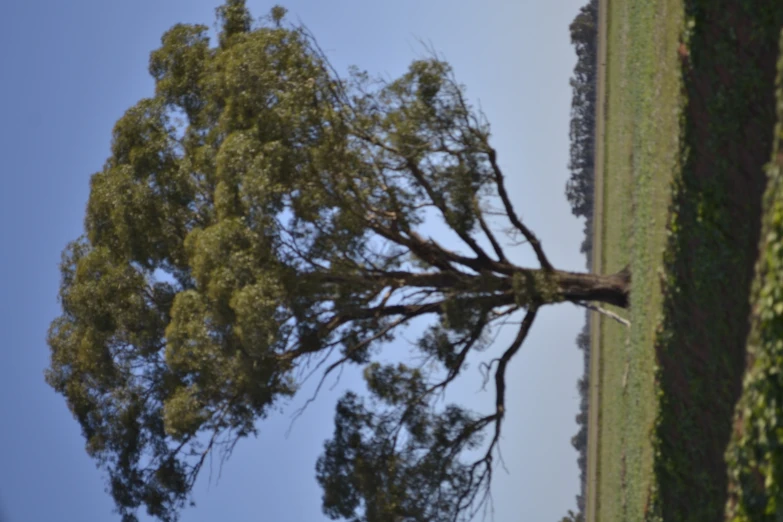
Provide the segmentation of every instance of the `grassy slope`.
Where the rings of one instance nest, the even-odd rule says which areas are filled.
[[[774,131],[772,158],[767,168],[768,183],[763,201],[763,211],[760,250],[751,297],[753,312],[748,347],[748,368],[740,401],[736,410],[736,422],[731,444],[727,453],[729,469],[729,486],[730,496],[727,508],[730,520],[737,522],[774,520],[783,507],[783,374],[783,239],[783,32],[781,32],[777,82],[777,125]]]
[[[771,145],[770,130],[774,123],[773,84],[778,32],[783,21],[783,2],[748,0],[685,0],[691,30],[689,42],[690,57],[685,69],[684,82],[687,105],[683,113],[681,164],[673,189],[670,231],[665,257],[663,317],[656,343],[659,366],[660,410],[654,437],[656,448],[655,472],[658,489],[650,518],[671,521],[714,521],[723,518],[727,486],[724,454],[731,429],[731,421],[744,367],[749,312],[748,299],[752,270],[758,249],[761,192],[764,186],[763,165],[768,159]]]
[[[656,414],[653,337],[661,302],[657,273],[661,267],[671,174],[677,161],[678,111],[680,102],[679,65],[676,53],[683,15],[680,1],[640,2],[633,0],[609,0],[607,103],[604,181],[604,215],[601,224],[603,244],[601,265],[603,273],[611,273],[630,263],[633,274],[631,329],[627,330],[616,323],[602,319],[599,336],[601,354],[598,512],[594,520],[623,522],[643,519],[649,489],[652,483],[653,455],[650,433]]]

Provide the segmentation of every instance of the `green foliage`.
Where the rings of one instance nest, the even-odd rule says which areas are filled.
[[[388,520],[391,512],[409,520],[453,520],[470,517],[487,497],[493,456],[504,414],[505,367],[524,339],[539,306],[564,300],[538,241],[513,212],[483,117],[471,109],[445,61],[416,60],[398,80],[381,83],[358,71],[339,79],[307,31],[284,24],[285,9],[276,6],[264,24],[254,25],[243,0],[229,0],[218,9],[218,46],[210,46],[205,26],[178,24],[164,34],[160,48],[151,53],[149,71],[155,80],[155,95],[132,106],[114,126],[110,158],[92,180],[83,236],[63,252],[61,292],[62,315],[53,321],[48,340],[52,353],[46,381],[65,398],[83,430],[88,450],[108,472],[110,489],[124,521],[132,521],[139,506],[164,521],[176,520],[207,457],[216,451],[226,457],[239,439],[256,433],[256,423],[292,396],[307,365],[332,360],[325,374],[345,364],[366,365],[395,332],[417,317],[435,318],[418,345],[426,362],[420,368],[367,366],[366,375],[374,410],[351,394],[338,405],[336,432],[318,468],[327,514],[359,520]],[[433,398],[461,373],[467,354],[486,346],[490,324],[524,308],[532,310],[496,371],[496,411],[482,417],[453,406],[435,408]],[[500,198],[511,225],[533,245],[545,272],[511,265],[482,214],[487,200]],[[434,211],[463,243],[455,251],[424,235],[419,226]],[[462,449],[474,449],[486,428],[496,427],[485,457],[468,466],[459,459]],[[480,234],[493,245],[494,257],[481,248]]]
[[[383,522],[391,520],[421,520],[444,521],[454,520],[469,504],[474,476],[469,465],[447,457],[453,453],[476,448],[482,440],[475,427],[476,418],[461,408],[451,405],[438,414],[416,401],[425,388],[420,374],[405,367],[373,367],[366,375],[372,392],[385,402],[392,404],[415,404],[402,410],[373,411],[367,408],[364,401],[350,392],[338,402],[334,437],[325,444],[325,451],[317,465],[317,478],[324,490],[323,500],[325,513],[332,518],[350,518],[361,512],[361,519],[370,522]]]
[[[244,0],[226,0],[226,3],[216,9],[217,16],[221,31],[219,35],[219,41],[222,48],[232,44],[232,38],[250,31],[252,19],[249,12],[246,7]],[[275,9],[273,15],[279,13]]]
[[[563,517],[560,522],[584,522],[584,517],[583,512],[575,513],[569,509],[568,515]]]
[[[572,174],[566,184],[565,195],[571,206],[573,215],[585,217],[585,238],[580,249],[587,257],[589,270],[592,256],[592,228],[594,197],[594,164],[596,112],[596,94],[598,63],[597,49],[598,39],[598,0],[589,0],[579,11],[569,27],[571,39],[577,55],[577,62],[570,82],[572,89],[571,118],[569,135],[570,141],[570,158],[568,167]]]
[[[681,170],[673,183],[669,238],[664,255],[665,271],[661,280],[665,294],[662,319],[656,333],[657,381],[659,388],[659,412],[654,428],[656,490],[652,492],[648,517],[653,520],[690,521],[717,520],[725,517],[728,497],[730,513],[736,506],[736,488],[740,483],[751,504],[760,499],[754,493],[763,490],[764,475],[753,476],[756,458],[753,439],[763,441],[766,427],[749,428],[748,446],[733,454],[728,478],[724,456],[732,435],[735,407],[741,391],[752,308],[768,304],[749,300],[760,238],[759,227],[765,181],[763,169],[772,147],[770,130],[775,122],[774,78],[783,13],[783,3],[689,1],[683,2],[689,18],[683,28],[684,43],[680,55],[687,101],[682,116]],[[753,516],[741,520],[775,520],[758,516],[757,504]],[[761,483],[748,488],[748,477]]]
[[[528,271],[523,273],[516,273],[512,278],[512,286],[518,303],[535,302],[549,303],[561,300],[558,288],[555,282],[546,273],[542,272],[532,273]]]
[[[780,371],[783,366],[783,255],[783,159],[780,154],[783,149],[783,32],[781,32],[777,82],[777,111],[778,121],[775,130],[772,158],[766,169],[768,179],[764,202],[760,252],[751,298],[753,310],[751,330],[747,345],[749,364],[744,381],[742,395],[736,409],[735,430],[727,452],[730,497],[727,506],[728,519],[733,522],[778,521],[783,503],[783,378]]]

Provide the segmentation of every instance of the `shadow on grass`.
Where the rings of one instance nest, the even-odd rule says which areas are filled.
[[[670,235],[664,257],[665,268],[663,317],[656,338],[660,408],[654,435],[656,490],[651,499],[648,518],[668,521],[715,521],[723,519],[727,495],[727,476],[724,455],[730,437],[735,403],[740,394],[749,324],[749,293],[758,249],[762,195],[765,185],[764,165],[769,159],[775,115],[774,82],[780,29],[783,24],[783,2],[754,0],[685,0],[689,28],[682,51],[686,105],[683,109],[681,171],[675,178],[669,227]]]

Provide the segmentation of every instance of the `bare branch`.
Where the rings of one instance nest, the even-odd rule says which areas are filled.
[[[503,354],[500,358],[495,375],[496,387],[496,414],[498,417],[496,424],[495,433],[491,446],[495,445],[500,435],[501,426],[505,413],[506,369],[508,364],[521,347],[535,319],[537,312],[537,308],[533,307],[528,310],[519,329],[516,337],[508,349]]]
[[[325,369],[313,394],[306,400],[305,404],[296,410],[292,416],[292,419],[286,432],[286,437],[289,436],[295,422],[305,411],[309,405],[315,401],[326,379],[332,371],[338,368],[342,368],[343,364],[350,360],[352,354],[353,354],[375,341],[381,338],[390,332],[395,328],[409,321],[409,317],[404,316],[388,325],[379,332],[372,336],[365,339],[348,349],[344,356],[330,365]]]
[[[479,223],[482,230],[490,242],[498,258],[499,262],[503,263],[507,263],[508,261],[502,248],[483,217],[483,213],[477,204],[475,204],[475,210],[478,217]]]
[[[428,181],[418,165],[411,158],[406,158],[408,167],[411,173],[416,180],[425,190],[430,199],[436,206],[440,210],[445,220],[448,215],[448,210],[442,196],[438,194]],[[486,253],[471,236],[467,232],[452,228],[465,243],[472,249],[479,259],[489,259]]]
[[[620,323],[629,328],[630,328],[631,324],[628,320],[611,311],[605,309],[599,306],[589,303],[578,301],[571,301],[575,304],[596,312],[606,316]]]
[[[460,502],[464,501],[466,507],[473,506],[478,509],[485,505],[489,498],[493,469],[493,454],[499,442],[505,413],[506,373],[507,365],[519,350],[527,336],[537,314],[537,307],[533,307],[528,310],[514,340],[509,347],[498,360],[498,366],[495,373],[496,395],[496,404],[495,413],[480,420],[476,423],[481,429],[488,424],[494,422],[495,427],[493,436],[483,457],[471,464],[471,474],[475,473],[481,468],[470,487],[464,491],[460,498]],[[479,491],[483,491],[481,499],[476,502]]]
[[[504,175],[497,162],[497,151],[486,143],[487,148],[487,152],[494,175],[499,196],[504,206],[508,218],[517,230],[521,232],[534,250],[541,266],[544,270],[553,271],[554,269],[543,251],[541,244],[535,234],[522,223],[515,211],[505,187]]]

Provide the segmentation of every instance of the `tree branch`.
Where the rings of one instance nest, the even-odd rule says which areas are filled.
[[[589,303],[578,301],[572,301],[575,305],[581,306],[606,316],[620,323],[629,328],[630,328],[631,324],[628,320],[611,311],[605,309],[599,306]]]
[[[483,213],[479,207],[478,203],[474,199],[474,205],[476,208],[476,212],[481,229],[487,237],[491,244],[497,256],[500,263],[508,263],[505,253],[483,217]]]
[[[487,148],[487,152],[494,175],[499,196],[504,206],[508,218],[516,229],[520,231],[533,248],[541,266],[544,270],[553,271],[554,269],[543,251],[541,244],[535,234],[522,223],[515,211],[509,197],[505,187],[504,176],[497,162],[497,154],[494,148],[486,144]]]
[[[320,324],[314,336],[319,339],[325,339],[338,328],[352,321],[401,315],[407,319],[411,319],[423,315],[434,313],[443,313],[445,306],[452,298],[445,298],[434,302],[407,305],[401,304],[344,310],[333,315],[332,318]],[[512,290],[500,293],[476,296],[465,301],[481,307],[489,308],[510,305],[515,302],[515,296]],[[293,360],[301,356],[320,351],[323,347],[320,343],[315,346],[304,346],[300,345],[297,349],[291,350],[279,355],[280,360]]]

